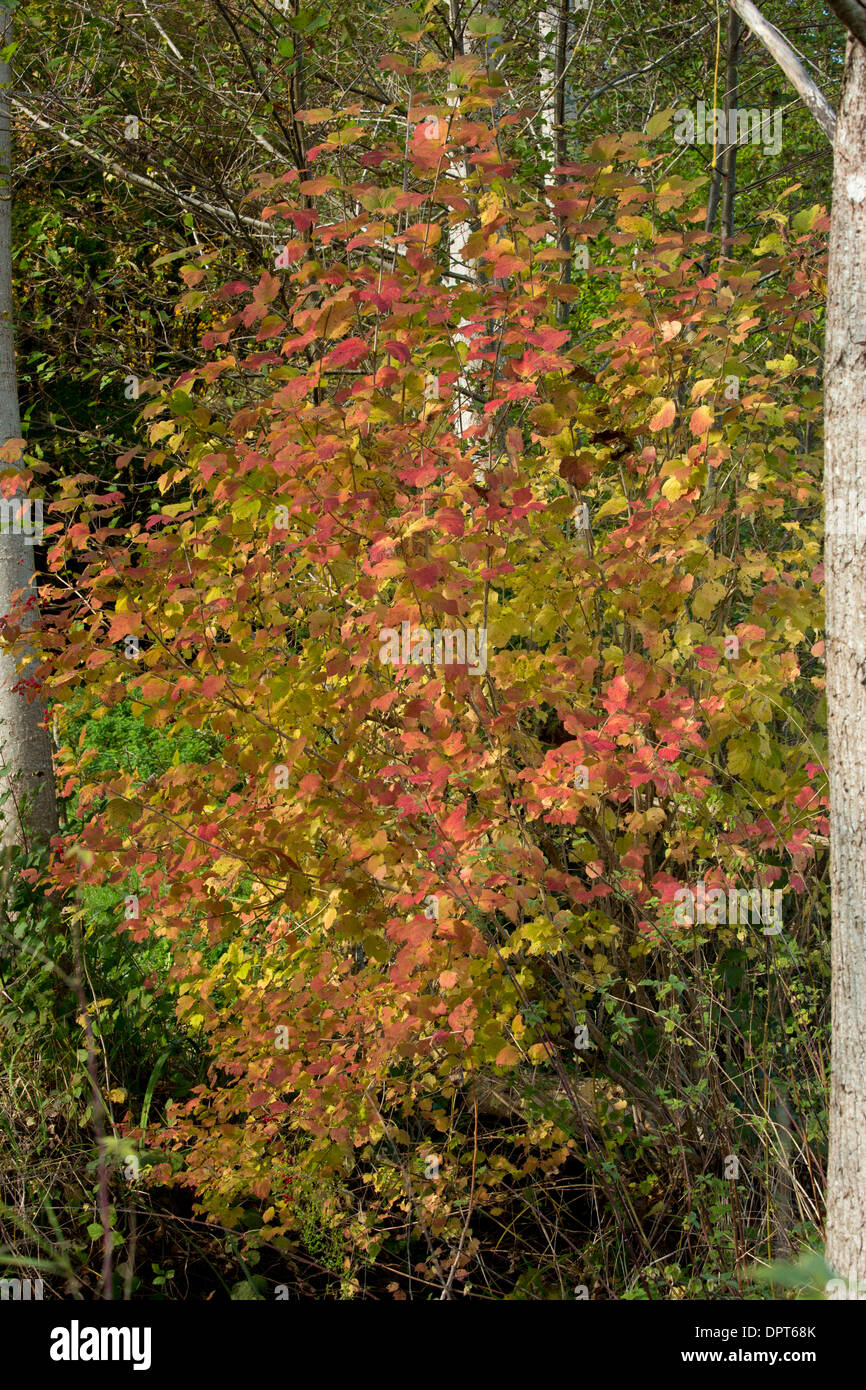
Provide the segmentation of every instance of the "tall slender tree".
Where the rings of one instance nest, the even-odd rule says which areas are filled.
[[[5,846],[45,839],[58,828],[50,742],[44,722],[44,705],[32,693],[34,659],[31,655],[22,670],[10,652],[0,649],[0,796],[4,797],[0,813],[0,842]],[[12,292],[11,131],[10,105],[11,71],[8,54],[12,38],[12,11],[0,5],[0,445],[19,439],[21,434],[15,352],[15,335]],[[23,625],[30,626],[38,613],[33,534],[28,535],[20,487],[2,510],[0,529],[0,616],[6,617],[17,605],[15,596],[20,590],[27,605]],[[15,459],[7,459],[4,468],[16,467]],[[12,444],[6,454],[17,452]]]
[[[825,363],[826,443],[825,466],[826,536],[825,549],[827,621],[826,655],[831,829],[832,963],[832,1066],[827,1214],[827,1259],[838,1274],[853,1278],[849,1295],[866,1298],[866,927],[866,640],[863,619],[866,608],[866,48],[853,36],[848,43],[843,92],[836,127]]]
[[[825,462],[826,688],[828,708],[828,770],[831,822],[830,853],[832,917],[832,1064],[827,1195],[826,1256],[836,1272],[849,1279],[848,1297],[866,1301],[866,906],[866,632],[862,626],[866,603],[866,46],[866,8],[856,0],[829,0],[830,6],[849,31],[840,108],[836,120],[823,97],[807,79],[779,33],[768,24],[750,0],[731,0],[731,5],[775,57],[826,132],[835,139],[825,355]]]
[[[736,187],[737,147],[737,133],[732,140],[732,119],[738,103],[738,61],[742,26],[736,11],[729,7],[728,18],[725,89],[726,136],[727,146],[724,156],[721,212],[722,254],[731,256],[734,231],[734,207]]]

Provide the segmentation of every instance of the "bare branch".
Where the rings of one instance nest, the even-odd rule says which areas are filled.
[[[195,196],[161,184],[146,176],[135,173],[69,134],[57,125],[42,118],[17,97],[11,97],[12,105],[21,112],[36,126],[47,131],[121,179],[147,189],[174,203],[179,202],[225,222],[226,220],[273,236],[274,230],[272,224],[238,213],[229,206],[219,207]]]

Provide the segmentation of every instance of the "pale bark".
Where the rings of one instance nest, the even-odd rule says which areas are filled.
[[[848,40],[839,117],[835,118],[820,93],[801,94],[823,129],[834,133],[834,165],[825,350],[825,467],[826,690],[828,714],[828,773],[831,829],[830,842],[832,988],[832,1055],[825,1257],[837,1275],[848,1282],[846,1298],[866,1301],[866,624],[866,239],[866,49],[858,38]],[[775,29],[772,46],[755,22],[771,30],[749,0],[729,0],[742,19],[761,37],[789,77],[792,56]],[[832,4],[834,10],[859,19],[859,6]]]
[[[556,64],[559,6],[555,4],[544,4],[538,14],[538,47],[541,95],[541,138],[553,148],[555,142],[556,108]]]
[[[58,829],[50,741],[44,725],[44,708],[39,700],[31,701],[17,683],[32,675],[32,660],[21,672],[8,652],[0,651],[0,793],[9,793],[0,810],[0,842],[5,846],[45,839]],[[16,373],[11,264],[11,129],[9,95],[10,71],[8,64],[0,64],[0,445],[21,435]],[[8,615],[12,609],[14,591],[22,590],[36,603],[34,547],[23,532],[15,535],[7,512],[0,538],[0,615]],[[11,12],[0,5],[0,47],[11,42]],[[31,608],[28,623],[36,616]]]
[[[466,256],[466,247],[472,232],[471,221],[465,220],[448,227],[448,247],[449,269],[454,273],[447,277],[452,286],[462,279],[475,279],[475,271]],[[456,383],[458,407],[454,421],[457,434],[462,438],[479,424],[481,417],[471,391],[472,366],[467,362]],[[449,161],[449,175],[465,190],[469,177],[469,166],[464,158],[458,157]],[[450,14],[453,33],[458,33],[460,17],[459,0],[450,0]],[[468,351],[471,347],[471,337],[462,331],[469,327],[469,321],[464,319],[457,325],[457,333],[464,338]],[[450,89],[447,100],[450,107],[458,108],[460,97],[458,89]],[[484,479],[483,462],[475,471],[475,481],[481,483]]]
[[[840,1277],[855,1276],[848,1296],[866,1298],[866,1252],[866,687],[866,333],[866,51],[859,42],[849,39],[842,96],[836,129],[825,358],[826,443],[825,452],[825,558],[827,625],[826,656],[831,834],[832,958],[832,1068],[827,1213],[827,1259]]]
[[[551,168],[563,165],[567,158],[566,116],[574,116],[573,100],[569,108],[568,60],[567,56],[570,16],[570,0],[557,0],[542,7],[538,17],[538,43],[541,103],[540,112],[542,137],[546,147],[552,148]],[[557,304],[557,321],[563,324],[568,320],[568,306],[563,300]],[[566,252],[571,250],[570,237],[561,230],[557,241],[560,249]],[[562,271],[563,284],[571,279],[571,261],[564,261]],[[563,182],[562,175],[554,177],[556,182]]]

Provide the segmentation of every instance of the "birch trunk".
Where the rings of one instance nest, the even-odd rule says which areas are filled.
[[[849,38],[841,104],[836,125],[825,361],[826,438],[825,476],[827,645],[826,650],[831,830],[832,954],[832,1067],[826,1257],[839,1277],[852,1279],[847,1297],[866,1299],[866,687],[866,328],[866,49]]]
[[[12,657],[0,650],[0,795],[8,793],[0,809],[0,842],[3,846],[24,845],[47,837],[58,829],[50,741],[44,726],[44,709],[40,701],[30,701],[17,683],[32,675],[32,660],[20,673]],[[16,372],[11,263],[11,177],[10,66],[0,62],[0,444],[21,436]],[[0,615],[7,615],[13,607],[12,595],[22,589],[36,601],[36,589],[33,535],[27,537],[22,520],[16,535],[9,505],[5,506],[0,527]],[[0,48],[12,42],[12,20],[10,10],[0,5]]]
[[[542,139],[545,145],[553,146],[555,135],[555,122],[553,85],[555,78],[556,39],[558,19],[558,7],[554,5],[544,4],[539,11],[537,20],[538,30],[539,83],[541,95],[540,123]]]
[[[447,278],[452,285],[457,285],[464,279],[474,280],[475,272],[466,255],[466,247],[472,232],[472,221],[466,220],[448,227],[448,254],[450,274]],[[471,390],[472,366],[467,361],[456,383],[456,391],[458,406],[454,422],[456,433],[462,438],[475,431],[482,419]],[[449,175],[465,189],[469,176],[469,167],[465,159],[458,157],[449,161]],[[450,11],[453,32],[459,33],[460,0],[450,0]],[[462,320],[457,326],[457,334],[463,337],[468,351],[471,347],[471,336],[462,331],[469,327],[469,321]],[[481,459],[474,473],[476,483],[483,484],[485,480],[485,460]],[[457,88],[449,90],[448,104],[456,109],[459,105],[460,95]],[[453,47],[453,57],[460,56],[462,45]]]

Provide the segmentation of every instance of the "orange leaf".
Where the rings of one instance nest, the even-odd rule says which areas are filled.
[[[114,642],[132,632],[136,632],[140,629],[141,615],[134,611],[130,610],[116,613],[112,620],[108,633],[108,641]]]
[[[655,432],[670,427],[674,420],[676,412],[674,402],[670,400],[663,401],[659,409],[649,422],[649,429]]]
[[[714,418],[713,414],[707,406],[701,405],[693,413],[691,417],[689,426],[692,433],[696,435],[701,435],[705,433],[713,423]]]
[[[21,438],[12,438],[5,441],[0,449],[0,459],[4,462],[14,462],[18,460],[23,453],[25,446],[25,440]]]

